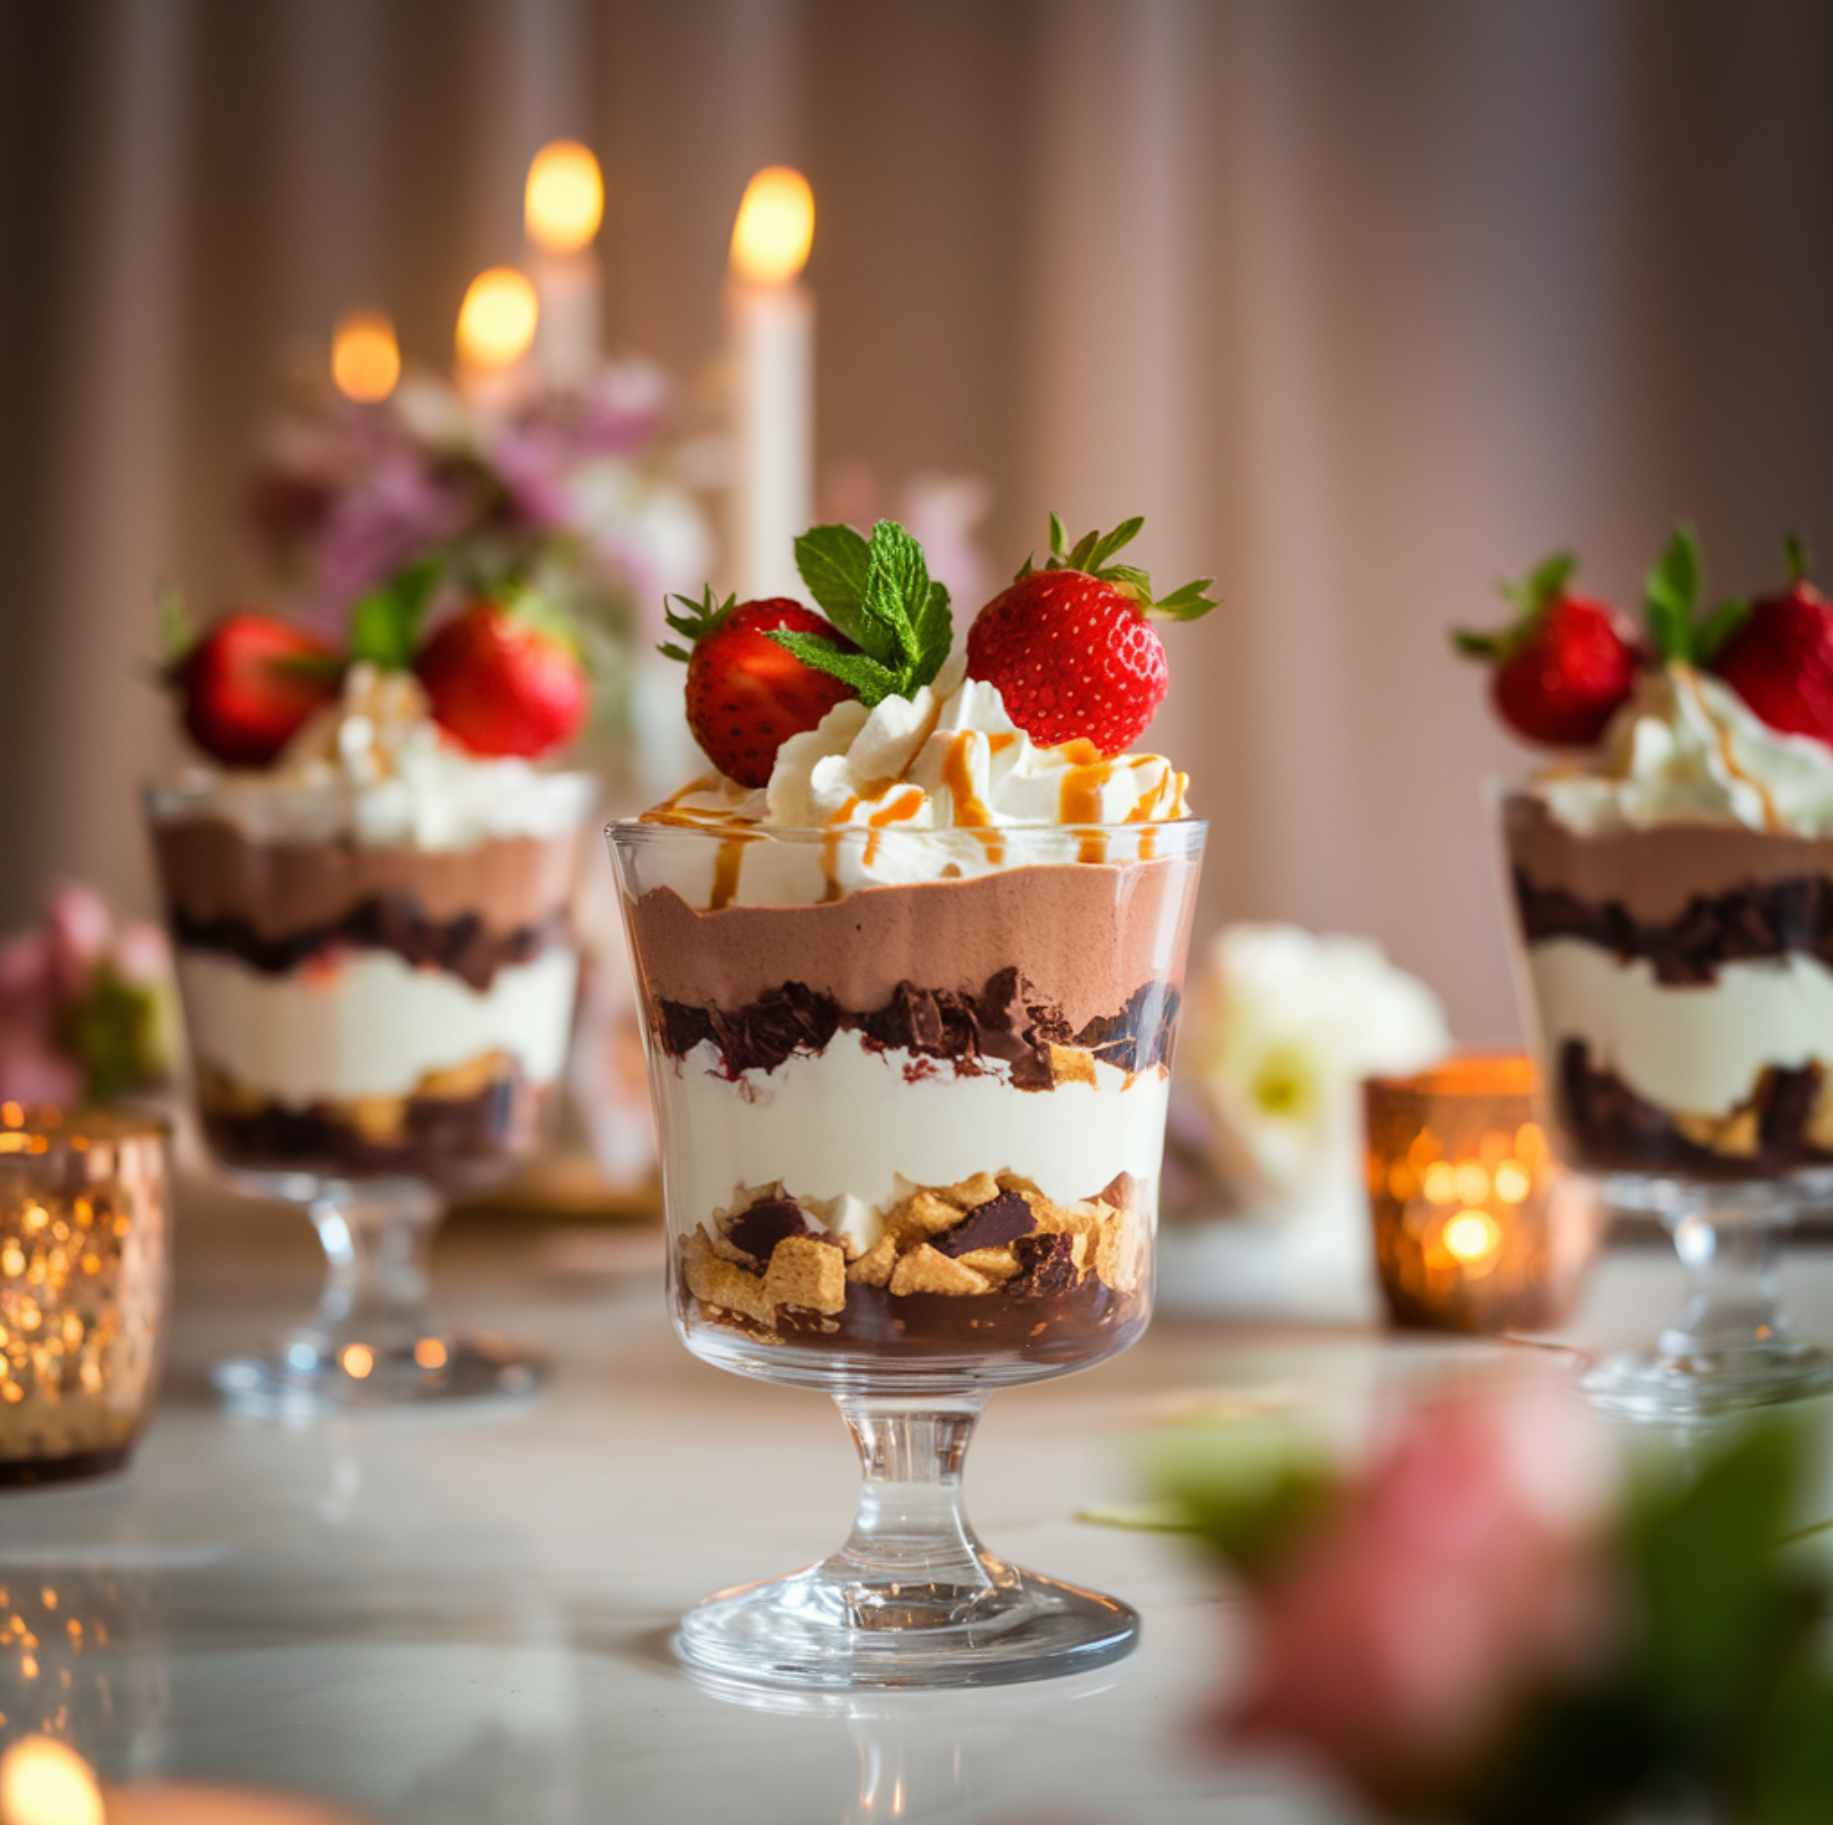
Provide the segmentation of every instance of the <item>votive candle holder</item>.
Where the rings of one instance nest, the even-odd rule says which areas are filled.
[[[144,1423],[157,1382],[168,1302],[170,1219],[164,1126],[150,1119],[110,1112],[34,1107],[0,1103],[0,1488],[104,1473],[124,1464]]]
[[[1391,1315],[1402,1326],[1476,1333],[1548,1328],[1561,1322],[1576,1300],[1599,1244],[1602,1214],[1593,1190],[1558,1166],[1538,1115],[1533,1065],[1525,1055],[1463,1056],[1412,1077],[1371,1079],[1364,1085],[1367,1177],[1380,1285]]]

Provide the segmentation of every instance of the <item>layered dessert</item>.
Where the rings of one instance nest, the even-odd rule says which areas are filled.
[[[1816,733],[1817,676],[1833,681],[1833,611],[1799,578],[1784,595],[1720,613],[1719,626],[1662,610],[1660,569],[1652,582],[1654,655],[1643,645],[1631,680],[1588,752],[1551,767],[1503,802],[1502,819],[1529,1006],[1567,1160],[1588,1170],[1724,1180],[1765,1180],[1833,1163],[1833,723]]]
[[[844,696],[780,742],[747,782],[742,764],[705,776],[613,835],[647,1030],[673,1244],[673,1290],[680,1322],[696,1349],[744,1368],[769,1351],[768,1374],[846,1375],[849,1364],[971,1364],[981,1376],[1073,1366],[1128,1343],[1149,1317],[1151,1246],[1171,1062],[1202,831],[1185,817],[1185,779],[1157,755],[1106,754],[1088,737],[1042,745],[1013,717],[994,678],[968,676],[970,652],[870,704]]]
[[[476,753],[430,715],[428,689],[411,673],[358,661],[344,669],[338,689],[264,767],[200,767],[150,796],[155,850],[171,928],[203,1128],[215,1157],[228,1167],[344,1179],[398,1177],[460,1187],[498,1178],[540,1144],[558,1101],[579,966],[570,910],[590,785],[582,776],[542,772],[519,756]]]

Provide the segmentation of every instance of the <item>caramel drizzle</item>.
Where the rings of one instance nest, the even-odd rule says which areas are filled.
[[[871,814],[866,823],[870,831],[862,857],[863,865],[869,868],[874,862],[881,832],[889,825],[914,819],[920,812],[927,798],[921,788],[912,784]]]
[[[1696,674],[1691,667],[1679,668],[1679,675],[1694,701],[1701,715],[1713,729],[1720,758],[1727,773],[1734,779],[1749,786],[1756,794],[1762,809],[1766,828],[1773,832],[1781,832],[1784,827],[1771,795],[1763,783],[1739,767],[1733,753],[1731,732],[1714,719],[1703,697]]]
[[[982,844],[990,864],[997,866],[1004,861],[1005,841],[990,808],[974,790],[972,763],[977,743],[986,741],[989,758],[999,750],[992,745],[997,739],[1003,747],[1012,737],[990,737],[972,730],[959,733],[949,742],[942,764],[942,776],[953,803],[953,822],[958,827],[971,830]]]

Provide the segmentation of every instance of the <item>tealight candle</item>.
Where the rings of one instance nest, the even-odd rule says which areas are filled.
[[[1372,1080],[1365,1085],[1368,1183],[1380,1283],[1391,1313],[1399,1324],[1471,1332],[1544,1327],[1559,1322],[1575,1299],[1600,1238],[1600,1211],[1593,1193],[1558,1167],[1535,1112],[1532,1065],[1524,1056],[1464,1057],[1414,1077]]]
[[[108,1471],[124,1462],[144,1420],[156,1380],[167,1295],[169,1228],[163,1129],[154,1122],[107,1113],[23,1107],[10,1102],[0,1105],[0,1485],[39,1482]]]

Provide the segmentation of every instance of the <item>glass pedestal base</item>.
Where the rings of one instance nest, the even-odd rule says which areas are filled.
[[[420,1409],[449,1403],[525,1399],[539,1393],[547,1378],[547,1363],[494,1338],[455,1339],[424,1336],[409,1347],[382,1352],[360,1342],[345,1342],[335,1355],[308,1338],[295,1341],[274,1358],[228,1358],[212,1364],[211,1378],[226,1406],[247,1416],[278,1424],[305,1424],[367,1411]]]
[[[990,1685],[1061,1676],[1102,1666],[1132,1651],[1141,1627],[1136,1612],[1118,1600],[983,1559],[990,1579],[988,1585],[864,1585],[842,1556],[789,1578],[747,1586],[710,1598],[685,1615],[674,1643],[676,1654],[698,1671],[728,1679],[796,1687],[917,1689]]]
[[[316,1313],[267,1355],[232,1358],[212,1364],[212,1380],[228,1408],[270,1423],[301,1425],[362,1412],[419,1411],[465,1403],[526,1399],[540,1392],[549,1373],[544,1359],[494,1337],[454,1338],[438,1322],[428,1301],[428,1248],[445,1208],[437,1190],[415,1181],[372,1181],[357,1185],[282,1174],[263,1179],[240,1175],[243,1188],[305,1204],[327,1259],[327,1277]]]
[[[1633,1420],[1684,1422],[1746,1408],[1804,1399],[1833,1389],[1833,1352],[1794,1338],[1780,1300],[1782,1244],[1801,1204],[1833,1194],[1833,1177],[1806,1174],[1793,1182],[1720,1184],[1622,1177],[1605,1180],[1606,1197],[1615,1205],[1654,1212],[1668,1229],[1688,1278],[1688,1306],[1649,1349],[1602,1357],[1582,1378],[1583,1391],[1601,1409]]]

